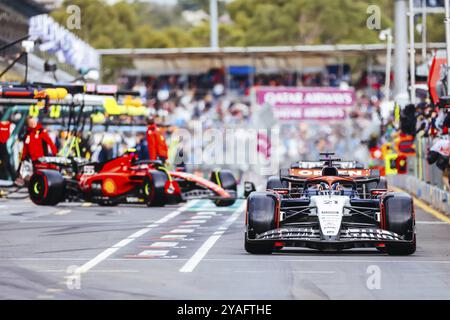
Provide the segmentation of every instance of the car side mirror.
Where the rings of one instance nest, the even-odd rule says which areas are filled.
[[[255,187],[254,183],[246,181],[245,183],[244,181],[244,197],[247,198],[252,192],[256,191],[256,187]]]

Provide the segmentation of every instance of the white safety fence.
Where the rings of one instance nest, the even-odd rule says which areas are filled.
[[[399,175],[388,177],[388,180],[391,185],[396,186],[414,195],[418,198],[430,205],[434,208],[450,216],[450,193],[443,190],[436,186],[431,185],[425,182],[420,180],[416,177],[411,175]]]

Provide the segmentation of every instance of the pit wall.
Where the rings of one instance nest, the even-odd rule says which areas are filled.
[[[395,186],[400,188],[415,196],[419,199],[423,201],[428,204],[435,209],[447,215],[450,215],[450,193],[443,190],[437,186],[431,185],[431,184],[421,180],[417,177],[412,175],[397,175],[395,176],[389,176],[388,181],[389,185]]]

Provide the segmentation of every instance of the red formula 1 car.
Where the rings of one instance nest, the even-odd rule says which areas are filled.
[[[169,171],[158,161],[143,160],[139,162],[134,152],[130,151],[119,157],[103,163],[90,163],[85,160],[77,158],[51,157],[42,157],[35,166],[35,171],[30,180],[28,189],[31,200],[38,205],[55,205],[60,202],[67,201],[87,201],[97,203],[101,205],[115,205],[123,203],[145,204],[149,206],[160,206],[177,203],[191,199],[207,198],[213,200],[217,206],[230,206],[237,200],[237,183],[232,173],[227,170],[212,171],[210,180],[185,172]]]
[[[362,247],[373,247],[392,255],[404,255],[413,254],[416,249],[415,219],[413,199],[406,193],[388,191],[384,178],[376,175],[369,169],[361,168],[357,163],[345,162],[329,158],[330,153],[326,153],[327,158],[322,160],[320,170],[314,162],[305,162],[294,164],[288,171],[268,179],[266,192],[252,192],[247,201],[245,248],[247,252],[255,254],[269,254],[275,251],[290,247],[305,247],[327,251],[334,251]]]

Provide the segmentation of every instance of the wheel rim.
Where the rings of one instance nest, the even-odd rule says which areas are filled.
[[[39,195],[41,190],[41,186],[37,180],[34,184],[33,189],[34,193],[37,195]]]
[[[143,189],[145,198],[148,203],[152,203],[153,199],[153,194],[154,192],[151,183],[151,181],[147,180],[145,184]]]
[[[36,202],[40,203],[44,200],[46,191],[46,185],[45,187],[46,182],[44,177],[40,176],[37,176],[35,180],[31,182],[30,195],[31,199]]]

